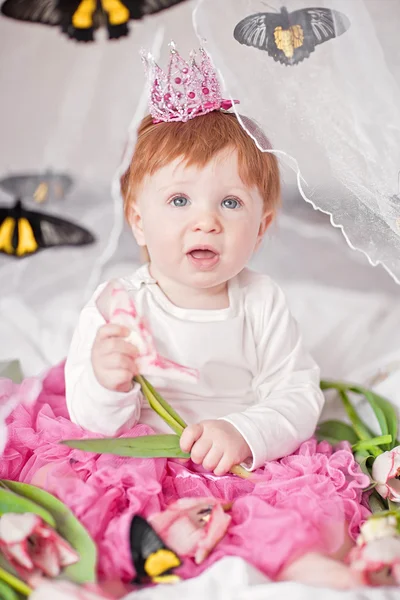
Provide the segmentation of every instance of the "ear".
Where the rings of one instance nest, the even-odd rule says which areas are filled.
[[[262,218],[260,225],[256,243],[255,247],[255,251],[258,249],[261,243],[265,233],[268,228],[271,224],[274,218],[274,212],[266,212]]]
[[[129,215],[129,223],[131,227],[134,236],[138,245],[141,246],[145,246],[146,244],[144,235],[142,218],[139,205],[136,201],[130,206]]]

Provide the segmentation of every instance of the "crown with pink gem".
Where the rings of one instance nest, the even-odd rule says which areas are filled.
[[[177,121],[185,122],[197,116],[203,115],[215,110],[228,110],[236,101],[222,99],[220,86],[216,72],[206,51],[201,47],[197,56],[192,50],[189,64],[180,56],[173,42],[171,42],[169,63],[166,72],[159,67],[150,53],[141,53],[149,88],[149,109],[155,123]]]

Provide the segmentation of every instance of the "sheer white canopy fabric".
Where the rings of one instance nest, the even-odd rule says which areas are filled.
[[[266,51],[265,37],[274,36],[274,21],[281,10],[282,0],[249,0],[238,2],[227,0],[199,0],[193,17],[196,31],[220,72],[226,88],[226,96],[241,100],[235,110],[254,119],[266,133],[281,161],[284,179],[288,181],[295,176],[302,196],[315,207],[330,215],[332,225],[341,228],[348,244],[365,253],[372,264],[381,264],[400,284],[400,198],[398,179],[400,167],[400,54],[397,29],[400,22],[400,4],[391,0],[320,0],[316,3],[305,0],[287,0],[284,4],[289,12],[307,8],[311,5],[339,11],[350,24],[346,32],[316,46],[311,55],[297,64],[288,66],[277,61]],[[235,26],[245,18],[258,13],[271,13],[270,17],[262,17],[265,27],[252,32],[254,46],[239,43],[234,36]],[[311,35],[320,36],[327,24],[316,24]],[[248,124],[242,123],[251,135],[255,133]],[[298,16],[289,25],[298,23]],[[259,146],[265,148],[260,138]]]

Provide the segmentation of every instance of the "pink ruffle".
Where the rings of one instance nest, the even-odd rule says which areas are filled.
[[[212,496],[233,502],[232,521],[225,537],[200,566],[187,559],[179,573],[184,577],[195,576],[225,555],[241,556],[273,579],[284,564],[295,556],[310,549],[333,552],[342,544],[346,521],[353,538],[370,512],[362,505],[362,489],[368,485],[367,479],[355,462],[349,446],[345,443],[334,451],[327,442],[317,443],[315,439],[307,440],[293,455],[268,463],[254,474],[251,481],[229,476],[220,478],[204,473],[189,461],[185,465],[178,461],[162,459],[137,459],[87,453],[60,445],[59,440],[90,436],[87,432],[69,420],[64,397],[64,365],[50,369],[35,405],[20,404],[8,418],[9,440],[0,463],[0,478],[13,479],[38,485],[56,495],[69,506],[93,536],[99,548],[99,577],[130,581],[134,574],[129,552],[128,534],[131,517],[137,512],[146,517],[165,508],[168,504],[182,497]],[[143,435],[153,432],[147,425],[136,425],[126,436]]]

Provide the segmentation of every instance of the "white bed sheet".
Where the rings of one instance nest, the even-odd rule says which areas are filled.
[[[235,557],[229,557],[221,560],[196,579],[188,580],[180,583],[175,586],[159,586],[127,595],[123,600],[174,600],[178,598],[184,598],[188,600],[248,600],[280,600],[284,599],[297,600],[359,600],[398,600],[399,596],[398,588],[362,588],[358,590],[338,591],[326,588],[311,587],[293,582],[275,583],[269,580],[258,571],[239,558]]]

